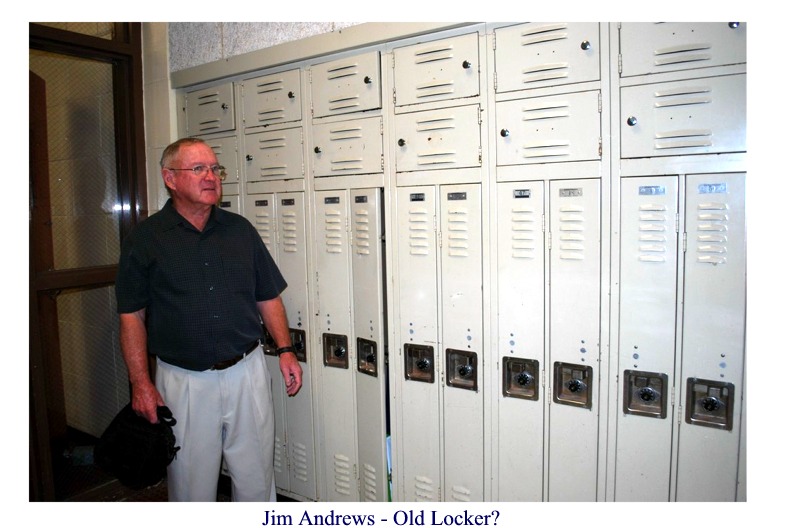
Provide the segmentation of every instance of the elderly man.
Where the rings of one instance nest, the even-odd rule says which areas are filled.
[[[262,321],[278,346],[279,364],[289,396],[299,392],[303,373],[292,348],[286,314],[280,295],[287,285],[253,226],[244,217],[217,208],[224,171],[211,148],[202,140],[186,137],[166,147],[161,160],[161,174],[170,196],[162,210],[139,224],[123,242],[116,285],[117,308],[120,318],[120,343],[131,381],[133,410],[153,423],[157,421],[156,408],[167,404],[177,421],[174,432],[181,450],[168,468],[168,499],[178,501],[214,501],[223,457],[231,479],[233,500],[262,501],[276,500],[273,467],[274,445],[274,422],[269,373],[260,346]],[[148,354],[157,356],[155,385],[149,375]]]

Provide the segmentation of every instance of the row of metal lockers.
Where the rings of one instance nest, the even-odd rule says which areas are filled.
[[[746,25],[741,23],[525,23],[469,25],[401,39],[187,87],[180,91],[182,131],[207,139],[228,171],[221,205],[246,216],[258,230],[289,284],[283,296],[306,382],[298,396],[287,398],[276,375],[276,480],[279,492],[306,501],[745,501],[745,243]],[[267,349],[271,372],[277,372],[277,358]]]

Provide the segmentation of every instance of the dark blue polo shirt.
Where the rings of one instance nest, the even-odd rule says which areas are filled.
[[[199,232],[175,210],[170,199],[162,210],[139,224],[123,242],[116,282],[117,313],[133,313],[145,307],[148,336],[148,351],[168,363],[192,370],[205,370],[220,361],[232,358],[248,350],[251,344],[261,337],[261,324],[256,302],[275,298],[285,289],[286,283],[256,230],[244,217],[215,207],[203,232]]]

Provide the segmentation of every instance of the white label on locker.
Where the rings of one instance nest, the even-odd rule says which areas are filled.
[[[727,183],[714,183],[712,184],[702,184],[698,185],[698,193],[701,194],[727,193]]]
[[[666,195],[666,188],[663,186],[657,185],[659,186],[639,186],[639,195],[643,196],[654,195]]]
[[[583,196],[583,189],[579,188],[568,188],[564,189],[559,189],[559,197],[579,197]]]

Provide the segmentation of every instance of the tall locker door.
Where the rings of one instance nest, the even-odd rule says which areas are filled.
[[[746,268],[745,226],[745,175],[741,173],[688,175],[686,183],[686,238],[683,333],[680,400],[683,410],[679,433],[677,501],[734,501],[736,494],[745,352]]]
[[[600,237],[600,181],[596,179],[550,181],[550,345],[547,369],[552,397],[549,415],[549,501],[596,501],[598,437],[599,351],[601,242]]]
[[[620,311],[618,372],[620,385],[617,433],[615,501],[669,501],[673,425],[672,390],[675,384],[674,369],[675,364],[678,244],[677,222],[678,208],[678,180],[676,176],[656,177],[622,178],[621,183]]]
[[[442,337],[445,383],[443,389],[443,426],[445,474],[444,501],[484,501],[484,435],[483,412],[484,366],[487,362],[484,355],[482,321],[482,232],[481,189],[479,184],[440,186],[441,248],[441,305]]]
[[[492,359],[498,363],[500,385],[495,396],[498,402],[498,501],[541,501],[543,497],[543,443],[545,394],[543,390],[545,313],[545,248],[543,222],[544,214],[544,182],[539,182],[498,183],[497,252],[498,328],[497,357]]]
[[[436,220],[436,187],[402,187],[397,190],[398,260],[398,291],[400,319],[399,331],[404,367],[401,389],[402,435],[396,441],[401,443],[401,470],[405,487],[404,501],[441,501],[441,466],[440,387],[438,326],[438,304]]]
[[[316,191],[316,228],[318,295],[318,330],[321,340],[322,367],[321,372],[321,393],[319,398],[323,417],[323,450],[325,495],[321,500],[334,501],[358,501],[356,446],[356,417],[354,397],[353,359],[351,337],[351,310],[349,216],[348,191]]]
[[[352,284],[354,313],[353,336],[356,355],[356,364],[352,366],[354,370],[357,405],[358,452],[360,475],[360,500],[377,502],[388,501],[388,480],[386,450],[387,418],[386,411],[386,390],[388,378],[385,351],[384,313],[385,309],[382,236],[382,202],[380,189],[350,190],[352,242]]]
[[[274,374],[279,373],[279,361],[274,352],[274,346],[269,339],[264,339],[264,350],[267,367],[272,375],[272,392],[275,416],[275,444],[274,461],[275,483],[277,488],[290,491],[291,487],[290,472],[288,466],[288,454],[286,416],[287,416],[286,403],[287,398],[282,377]],[[284,271],[280,264],[276,236],[277,223],[276,219],[275,194],[245,195],[245,216],[253,225],[280,269]]]
[[[303,192],[277,194],[278,265],[288,285],[282,296],[287,313],[291,336],[303,374],[302,389],[293,397],[282,396],[286,406],[286,432],[290,477],[291,491],[309,499],[316,499],[316,483],[315,450],[312,395],[313,389],[311,365],[307,355],[307,345],[311,336],[310,320],[307,302],[309,296],[308,285],[305,201]],[[272,376],[281,379],[278,368],[272,371]]]

